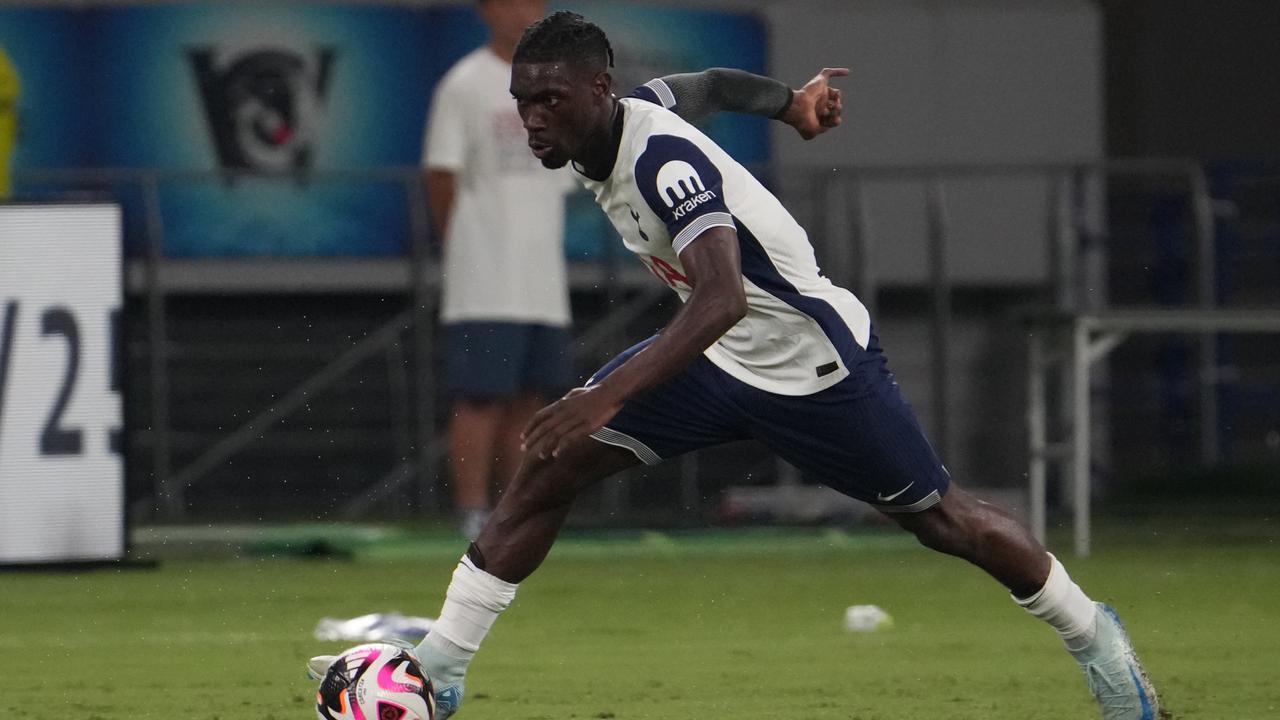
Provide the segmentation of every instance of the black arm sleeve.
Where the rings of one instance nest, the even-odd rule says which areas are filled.
[[[777,80],[730,68],[713,68],[701,72],[667,75],[659,80],[669,88],[675,100],[672,110],[686,120],[694,122],[717,112],[726,111],[758,115],[774,118],[780,117],[791,104],[793,92],[787,85]]]

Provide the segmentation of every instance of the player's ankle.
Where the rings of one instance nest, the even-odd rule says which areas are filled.
[[[1075,652],[1091,644],[1096,630],[1096,611],[1094,603],[1071,579],[1059,561],[1050,553],[1051,569],[1045,585],[1029,598],[1014,598],[1027,612],[1051,625],[1058,633],[1070,651]]]
[[[478,650],[464,647],[440,633],[430,632],[412,651],[430,674],[437,675],[443,673],[453,677],[462,677]]]
[[[462,558],[453,575],[440,616],[420,645],[420,654],[437,654],[466,663],[473,656],[499,615],[509,606],[514,599],[518,585],[505,582],[479,568],[469,553]]]
[[[475,651],[469,650],[460,646],[441,635],[433,633],[429,633],[416,647],[415,652],[422,664],[429,666],[442,666],[449,667],[456,666],[465,667],[475,655]]]

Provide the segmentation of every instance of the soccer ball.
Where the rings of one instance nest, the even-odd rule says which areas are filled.
[[[316,708],[319,720],[435,720],[435,703],[431,682],[419,664],[405,648],[385,643],[371,643],[350,648],[339,655],[328,670],[319,687]]]

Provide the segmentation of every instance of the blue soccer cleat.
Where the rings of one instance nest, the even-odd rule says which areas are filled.
[[[1165,716],[1160,709],[1159,700],[1151,681],[1136,654],[1125,629],[1114,609],[1104,603],[1096,603],[1097,631],[1094,640],[1088,647],[1072,653],[1083,669],[1090,690],[1098,702],[1103,720],[1156,720]]]

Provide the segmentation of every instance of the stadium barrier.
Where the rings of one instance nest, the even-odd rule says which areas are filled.
[[[122,381],[118,342],[122,296],[120,207],[111,202],[0,203],[0,565],[115,562],[124,559],[128,547],[122,443]]]
[[[792,168],[762,173],[808,229],[829,277],[854,288],[875,313],[883,293],[902,286],[922,287],[927,296],[928,401],[922,416],[946,457],[957,454],[948,418],[955,391],[953,294],[959,288],[990,281],[957,262],[957,237],[972,233],[971,219],[987,212],[967,184],[1015,179],[1023,195],[1039,193],[1040,200],[1023,209],[1014,242],[1039,248],[1011,279],[1049,300],[1054,313],[1079,314],[1105,309],[1105,256],[1099,261],[1100,185],[1116,175],[1173,180],[1189,198],[1199,261],[1195,276],[1200,298],[1213,297],[1213,211],[1201,167],[1184,160],[1120,160],[1103,162],[989,165],[938,165],[907,167]],[[412,239],[405,257],[359,258],[174,258],[165,254],[166,223],[160,189],[163,184],[225,179],[225,173],[136,170],[25,170],[19,182],[77,185],[100,191],[129,185],[140,198],[141,220],[126,224],[142,236],[143,253],[126,264],[126,287],[145,302],[150,407],[148,438],[155,498],[166,517],[182,518],[184,484],[198,482],[203,472],[253,441],[255,431],[287,409],[284,403],[230,431],[184,467],[173,468],[168,408],[170,363],[165,333],[168,298],[173,294],[380,291],[408,294],[414,309],[401,328],[414,334],[407,344],[387,323],[363,352],[405,353],[421,361],[435,353],[431,329],[439,278],[434,248],[426,228],[425,208],[417,168],[392,168],[370,171],[312,171],[308,181],[387,182],[402,184]],[[605,290],[607,311],[587,329],[595,349],[614,344],[627,324],[645,316],[661,298],[642,271],[615,254],[571,264],[570,281],[574,288]],[[439,461],[432,379],[425,361],[410,383],[428,390],[414,394],[414,460],[398,462],[346,508],[356,516],[411,482],[428,483]],[[911,197],[911,213],[925,219],[913,238],[919,252],[908,259],[915,275],[902,273],[903,257],[883,262],[885,249],[901,245],[913,234],[883,203],[886,189]],[[338,358],[297,387],[316,393],[351,359]],[[699,473],[695,462],[679,465],[682,499],[698,499]],[[796,481],[786,467],[775,474],[783,485]],[[1044,497],[1032,501],[1043,527]],[[280,176],[280,183],[298,183],[295,173]],[[1200,388],[1206,403],[1212,402],[1212,388]],[[1201,361],[1207,367],[1214,360],[1207,352]]]
[[[1069,464],[1073,517],[1073,549],[1078,556],[1088,556],[1092,550],[1092,449],[1095,441],[1091,438],[1094,366],[1134,333],[1194,333],[1211,336],[1217,333],[1280,333],[1280,310],[1187,310],[1145,309],[1074,313],[1041,312],[1028,315],[1028,427],[1030,462],[1028,470],[1032,531],[1043,543],[1046,539],[1047,480],[1049,465],[1056,460]],[[1068,399],[1070,420],[1065,426],[1065,438],[1051,443],[1048,432],[1048,417],[1062,410],[1051,407],[1047,376],[1056,363],[1066,368],[1070,390]],[[1054,357],[1047,348],[1065,343],[1070,348]],[[1209,376],[1204,384],[1212,389],[1217,381]],[[1213,445],[1203,449],[1206,455],[1217,451]]]

